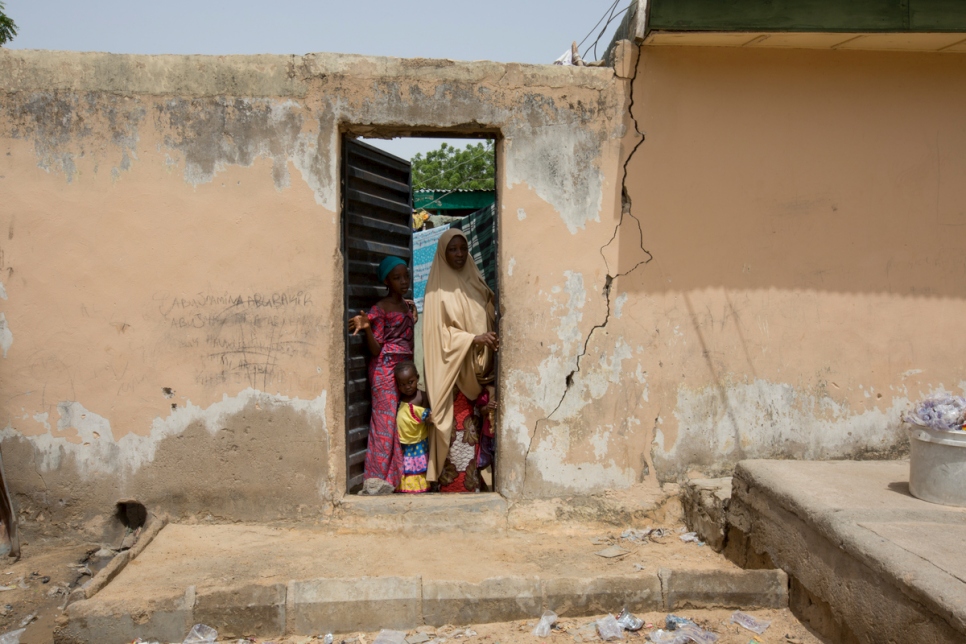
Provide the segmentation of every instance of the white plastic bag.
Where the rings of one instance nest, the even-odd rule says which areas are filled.
[[[197,624],[192,627],[182,644],[212,644],[217,641],[218,634],[216,629],[203,624]]]
[[[731,616],[730,621],[748,630],[760,635],[770,626],[770,621],[759,620],[752,616],[740,611],[735,611]]]
[[[19,644],[21,635],[26,631],[25,627],[20,629],[16,630],[0,635],[0,644]]]
[[[662,629],[658,629],[651,632],[647,635],[648,639],[655,644],[687,644],[687,637],[676,632],[672,631],[667,631]]]
[[[679,635],[687,638],[697,644],[713,644],[720,638],[714,633],[703,629],[695,625],[686,625],[678,627],[675,632]]]
[[[613,615],[607,615],[596,622],[596,626],[599,637],[604,641],[610,641],[623,639],[623,630]]]
[[[625,606],[617,618],[617,621],[623,630],[628,631],[638,631],[643,627],[644,621],[631,614]]]
[[[539,637],[545,637],[549,636],[558,619],[557,613],[548,610],[544,612],[536,626],[532,632],[532,635]]]

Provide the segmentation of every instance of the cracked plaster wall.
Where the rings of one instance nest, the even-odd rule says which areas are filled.
[[[249,520],[323,516],[344,491],[341,259],[339,254],[338,167],[340,132],[380,135],[413,131],[488,132],[499,136],[501,194],[502,232],[505,438],[501,442],[500,486],[511,497],[561,494],[625,485],[638,475],[621,462],[621,435],[609,418],[557,438],[556,456],[526,464],[532,430],[562,395],[588,333],[609,305],[602,294],[607,272],[601,252],[617,226],[625,95],[612,70],[374,58],[334,55],[230,57],[129,56],[0,50],[0,227],[0,279],[3,283],[0,424],[8,475],[22,507],[65,520],[111,511],[114,500],[131,495],[172,513]],[[613,391],[630,346],[620,342],[597,380],[579,385],[580,396],[593,401]],[[559,414],[576,419],[581,405],[576,396]],[[575,484],[560,472],[593,465]]]
[[[936,389],[964,393],[966,369],[959,358],[966,352],[966,236],[966,184],[956,179],[966,173],[966,136],[961,107],[966,97],[966,58],[959,55],[676,47],[644,47],[634,88],[635,114],[646,139],[628,165],[629,196],[653,260],[611,287],[625,301],[608,326],[608,334],[628,338],[647,384],[637,410],[647,436],[630,448],[638,451],[651,439],[647,460],[661,480],[673,480],[693,469],[707,474],[726,473],[740,458],[892,458],[908,449],[900,418],[911,402]],[[611,343],[594,339],[589,361],[610,359]]]
[[[961,186],[963,130],[957,123],[965,71],[958,57],[853,52],[742,52],[723,49],[652,48],[619,69],[636,71],[631,84],[608,70],[319,55],[299,57],[145,57],[0,51],[0,187],[10,198],[0,201],[3,345],[0,386],[4,454],[20,501],[65,516],[101,511],[121,495],[137,495],[174,512],[248,519],[323,515],[344,492],[343,393],[337,163],[340,127],[365,135],[429,131],[497,133],[501,221],[502,369],[498,488],[511,499],[579,495],[619,488],[647,489],[695,470],[726,473],[740,457],[830,458],[896,455],[905,448],[897,419],[909,400],[938,387],[960,391],[966,376],[947,356],[961,354],[965,261]]]

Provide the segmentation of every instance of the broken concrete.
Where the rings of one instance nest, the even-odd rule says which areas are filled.
[[[791,579],[790,605],[798,617],[835,641],[871,644],[882,642],[950,642],[966,640],[966,558],[962,546],[966,533],[966,509],[931,504],[912,497],[908,491],[909,462],[833,462],[742,461],[736,471],[729,515],[728,549],[738,542],[786,571]]]
[[[682,486],[681,500],[683,506],[685,522],[690,530],[696,532],[703,541],[717,552],[721,552],[724,548],[727,526],[727,513],[731,495],[732,477],[713,479],[691,479]]]

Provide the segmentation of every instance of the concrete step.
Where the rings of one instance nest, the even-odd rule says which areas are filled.
[[[680,524],[663,525],[671,533],[654,542],[642,543],[620,538],[621,530],[611,527],[574,533],[565,531],[431,532],[402,529],[386,532],[362,533],[334,529],[236,524],[167,525],[141,554],[132,560],[96,595],[69,605],[55,641],[65,644],[129,642],[134,639],[180,641],[193,623],[207,623],[226,637],[299,635],[412,628],[419,625],[476,624],[538,618],[548,607],[563,616],[584,616],[619,611],[624,605],[637,612],[691,608],[781,608],[787,604],[787,578],[782,571],[744,571],[710,549],[679,540]],[[408,521],[403,506],[394,505],[402,521]]]
[[[625,606],[637,613],[695,608],[781,608],[787,606],[787,577],[779,570],[663,570],[624,577],[587,578],[493,577],[477,582],[425,579],[417,577],[328,578],[292,581],[286,584],[246,584],[198,591],[193,585],[178,595],[152,598],[148,603],[96,598],[74,603],[67,608],[67,621],[56,633],[55,642],[63,644],[126,642],[136,638],[180,641],[194,623],[204,623],[217,629],[221,637],[304,635],[413,628],[423,624],[436,626],[492,623],[539,617],[547,608],[563,616],[577,617],[618,611]]]
[[[479,533],[513,530],[543,530],[550,524],[558,531],[583,532],[598,526],[642,527],[679,521],[682,512],[678,486],[669,483],[663,488],[643,487],[597,495],[509,501],[498,493],[369,496],[347,495],[342,499],[327,522],[328,526],[342,531],[362,533],[406,531],[421,533],[456,531]]]
[[[798,618],[832,641],[868,644],[884,642],[966,642],[966,509],[932,504],[912,497],[908,490],[909,461],[874,462],[868,461],[812,462],[806,461],[742,461],[736,468],[728,514],[728,533],[725,553],[743,567],[776,565],[790,576],[790,606]]]
[[[342,499],[330,523],[338,525],[340,530],[357,532],[388,531],[420,531],[456,530],[476,532],[504,532],[507,526],[508,502],[501,495],[494,493],[474,494],[404,495],[366,496],[348,495]]]

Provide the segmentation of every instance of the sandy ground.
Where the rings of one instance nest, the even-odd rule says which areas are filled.
[[[399,534],[340,534],[322,529],[284,528],[244,525],[171,525],[165,527],[147,550],[135,560],[100,594],[106,599],[136,596],[163,597],[182,594],[187,586],[194,585],[199,589],[237,584],[246,581],[266,584],[318,578],[353,578],[367,576],[420,576],[426,579],[481,581],[490,577],[512,575],[599,577],[654,573],[661,567],[697,569],[738,569],[735,565],[709,548],[681,541],[676,526],[665,526],[672,532],[658,543],[641,544],[619,539],[620,531],[590,531],[583,535],[548,533],[471,534],[451,533],[407,537]],[[629,552],[625,556],[609,559],[594,554],[615,543]]]
[[[601,642],[594,632],[593,623],[602,616],[577,618],[562,618],[549,637],[539,638],[531,634],[537,621],[533,620],[433,629],[427,626],[419,629],[430,637],[440,637],[434,644],[575,644]],[[761,636],[728,622],[733,610],[685,610],[674,614],[688,618],[719,636],[716,644],[752,644],[757,641],[763,644],[828,644],[824,640],[813,634],[794,617],[788,609],[748,611],[749,615],[772,622]],[[664,626],[665,613],[644,613],[636,616],[652,625],[636,633],[624,633],[624,642],[646,644],[648,633]],[[379,633],[352,633],[334,635],[334,644],[373,644]],[[315,637],[295,636],[283,638],[246,640],[260,644],[317,644],[323,641],[320,635]],[[411,630],[407,633],[411,639],[419,631]],[[466,629],[473,631],[475,635],[465,636]],[[454,633],[459,637],[442,637]],[[247,642],[235,639],[224,641]]]
[[[68,587],[72,588],[80,575],[74,565],[85,559],[90,548],[98,546],[81,539],[44,537],[27,533],[21,537],[22,558],[17,562],[4,557],[0,563],[0,586],[7,588],[13,586],[12,590],[0,590],[0,634],[21,628],[22,623],[29,619],[20,644],[51,644],[56,619],[62,612]],[[27,588],[22,588],[17,581],[22,579]],[[51,578],[44,584],[44,577]]]

